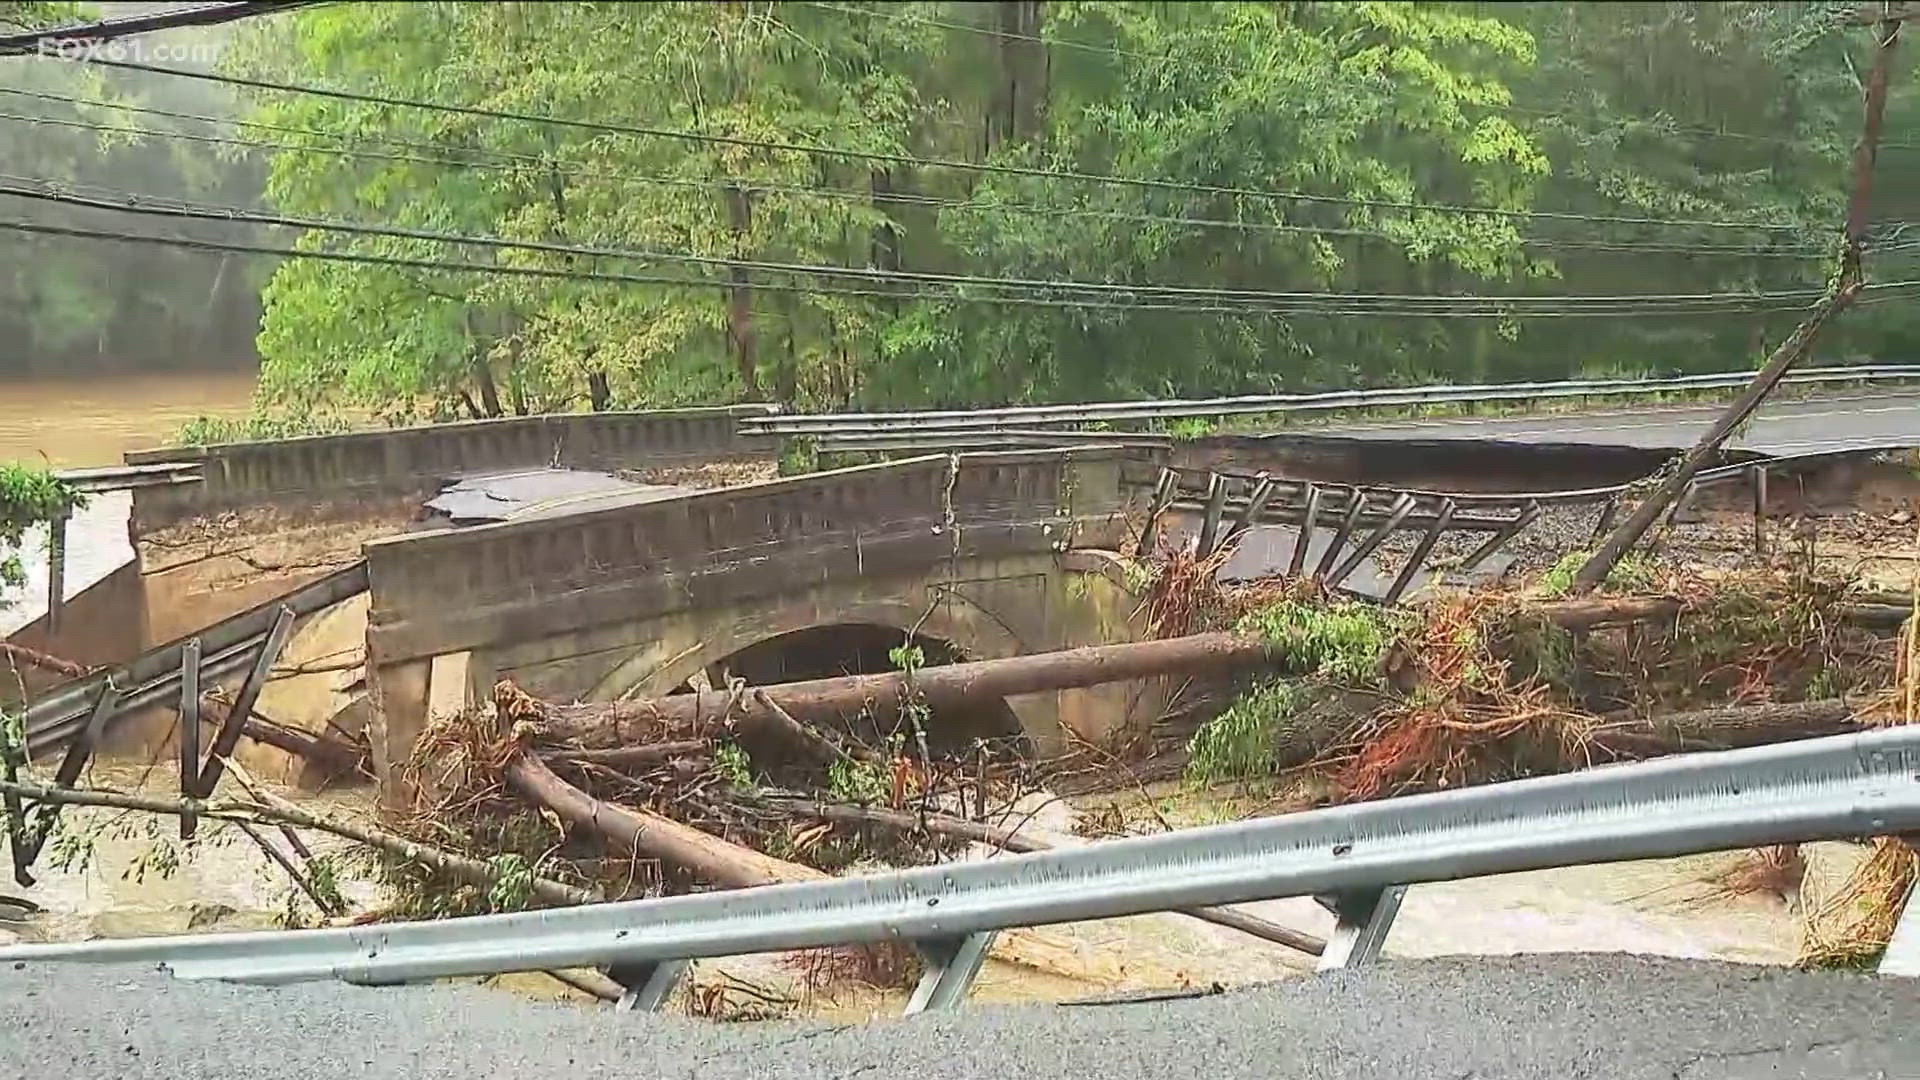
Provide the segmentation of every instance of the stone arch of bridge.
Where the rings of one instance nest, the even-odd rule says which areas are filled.
[[[599,702],[665,695],[707,678],[739,660],[814,644],[840,631],[864,644],[881,639],[921,645],[930,662],[1003,658],[1029,652],[1037,647],[994,614],[962,598],[937,593],[927,602],[889,600],[856,604],[825,611],[812,604],[782,605],[738,617],[694,621],[630,652],[600,677],[584,699]],[[943,737],[1021,735],[1044,746],[1057,740],[1058,716],[1041,701],[1014,699],[965,715],[935,717]],[[869,648],[865,657],[847,657],[863,674],[892,669],[874,662]]]

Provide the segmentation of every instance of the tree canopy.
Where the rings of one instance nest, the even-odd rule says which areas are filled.
[[[262,399],[300,414],[344,406],[412,418],[765,399],[803,408],[936,406],[1741,367],[1783,336],[1831,274],[1870,38],[1823,3],[975,2],[787,2],[739,3],[444,3],[327,5],[249,23],[222,56],[226,75],[349,92],[327,96],[257,87],[241,90],[241,141],[255,140],[265,205],[286,216],[541,245],[537,248],[312,229],[275,233],[281,242],[361,261],[279,260],[261,294]],[[1916,100],[1903,66],[1889,110],[1874,273],[1903,277],[1899,200],[1918,163],[1902,138]],[[1908,303],[1883,302],[1849,316],[1828,357],[1896,356],[1919,332]],[[1580,297],[1728,295],[1715,307],[1635,302],[1602,316]],[[206,266],[208,254],[157,253]]]

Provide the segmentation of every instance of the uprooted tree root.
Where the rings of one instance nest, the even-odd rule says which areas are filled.
[[[1301,668],[1292,682],[1254,686],[1197,732],[1189,743],[1188,777],[1200,781],[1321,772],[1332,801],[1363,800],[1584,768],[1598,763],[1849,730],[1875,716],[1895,668],[1888,640],[1839,616],[1846,583],[1773,572],[1749,572],[1699,580],[1666,580],[1659,604],[1614,603],[1620,618],[1570,622],[1534,595],[1510,590],[1447,594],[1405,611],[1361,617],[1354,603],[1329,600],[1299,586],[1273,585],[1236,591],[1181,584],[1199,599],[1180,604],[1161,598],[1158,610],[1232,618],[1234,627],[1285,642]],[[1156,585],[1172,588],[1189,577],[1164,573]]]
[[[1808,907],[1800,964],[1810,967],[1858,967],[1872,964],[1885,950],[1914,885],[1920,858],[1904,841],[1891,837],[1874,840],[1872,852],[1836,890],[1815,906]]]

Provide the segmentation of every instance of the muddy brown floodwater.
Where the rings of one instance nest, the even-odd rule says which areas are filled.
[[[195,415],[236,416],[248,413],[255,384],[254,372],[241,372],[117,375],[0,381],[0,462],[35,462],[65,469],[120,464],[124,452],[161,446]]]

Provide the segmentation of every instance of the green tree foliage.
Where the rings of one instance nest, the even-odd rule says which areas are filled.
[[[29,529],[70,513],[80,505],[81,499],[69,487],[44,471],[11,464],[0,464],[0,604],[6,601],[6,589],[19,587],[25,579],[18,552]]]
[[[249,96],[250,118],[317,133],[271,156],[265,196],[284,212],[462,234],[743,260],[1011,278],[1302,292],[1545,296],[1815,289],[1826,280],[1869,41],[1835,25],[1832,5],[1756,3],[1492,4],[1003,1],[993,3],[465,4],[333,5],[255,24],[231,54],[234,71],[382,95],[706,134],[719,142],[557,126],[272,91]],[[297,260],[280,265],[265,292],[263,393],[288,408],[371,407],[394,419],[759,399],[806,407],[939,405],[1318,388],[1437,379],[1515,379],[1607,371],[1738,366],[1784,334],[1796,315],[1477,319],[1155,310],[1138,304],[982,304],[983,285],[953,295],[835,295],[811,285],[883,294],[890,286],[761,269],[312,233],[299,244],[361,254],[661,276],[683,284],[604,283]],[[1907,317],[1891,304],[1852,321],[1843,346],[1885,354],[1908,345]],[[1784,230],[1637,223],[1593,217],[1788,223]],[[918,159],[910,163],[807,152],[822,145]],[[1068,173],[1150,178],[1154,184],[1097,184]],[[1899,190],[1902,164],[1890,148],[1881,187]],[[1890,120],[1911,114],[1911,90],[1895,97]]]

